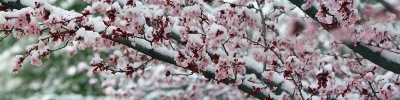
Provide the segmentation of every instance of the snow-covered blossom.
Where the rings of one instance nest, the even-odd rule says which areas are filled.
[[[101,60],[101,58],[97,56],[91,59],[93,60],[90,61],[90,65],[95,65],[100,64],[104,62],[102,58]]]
[[[75,38],[78,41],[80,41],[78,45],[78,48],[81,49],[85,49],[85,48],[90,46],[94,46],[100,41],[101,37],[97,32],[90,31],[86,31],[84,28],[80,28],[76,33]]]
[[[2,24],[6,23],[7,20],[6,20],[4,16],[0,14],[0,24]]]
[[[313,4],[314,0],[306,0],[306,4],[305,2],[301,7],[302,9],[306,10],[310,8],[311,6],[312,8],[312,2]]]
[[[16,59],[11,63],[12,65],[11,64],[12,68],[12,72],[17,72],[23,69],[22,68],[23,63],[22,65],[24,58],[22,55],[18,55],[14,58]]]
[[[40,55],[38,51],[32,51],[30,55],[31,55],[31,59],[30,60],[32,65],[39,66],[43,65],[42,64],[42,61],[40,59]]]
[[[101,84],[104,94],[109,96],[151,99],[197,99],[197,97],[205,97],[199,99],[211,99],[219,97],[223,99],[240,99],[254,96],[260,99],[284,99],[288,98],[301,99],[355,99],[397,99],[399,86],[394,74],[399,72],[384,66],[400,63],[394,59],[399,56],[398,40],[396,14],[389,10],[383,10],[370,4],[352,0],[303,0],[301,5],[297,0],[282,1],[278,0],[151,0],[144,1],[131,0],[84,0],[88,5],[83,11],[79,12],[65,10],[54,6],[43,0],[32,2],[28,0],[19,0],[21,4],[29,7],[18,9],[0,9],[0,37],[11,35],[18,39],[24,39],[28,36],[39,42],[27,46],[24,55],[20,55],[12,64],[12,72],[21,71],[24,59],[27,58],[32,65],[41,66],[52,53],[65,50],[71,58],[83,50],[94,55],[90,62],[81,63],[76,67],[71,67],[65,72],[69,75],[73,75],[79,72],[86,72],[89,77],[99,76],[101,78],[88,80],[91,85]],[[380,63],[391,60],[388,65]],[[7,0],[2,2],[15,2],[15,0]],[[168,89],[175,92],[162,92]],[[377,64],[372,64],[369,60]]]

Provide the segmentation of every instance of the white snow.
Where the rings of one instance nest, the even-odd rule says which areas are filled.
[[[276,72],[273,72],[272,78],[273,76],[272,81],[276,83],[280,83],[285,81],[285,78],[283,77],[284,76]]]
[[[118,28],[114,26],[109,26],[106,30],[106,34],[111,34],[113,31],[114,30]]]
[[[172,30],[173,34],[175,34],[182,35],[185,30],[186,29],[182,26],[181,26],[176,23],[172,26]],[[182,36],[181,35],[181,37],[182,37]]]
[[[102,62],[104,60],[102,59],[98,56],[95,56],[95,58],[94,56],[90,62],[90,64],[97,64]]]
[[[178,52],[168,49],[165,47],[160,47],[155,50],[155,51],[160,53],[161,54],[166,55],[170,57],[173,57],[179,54]]]
[[[85,38],[84,39],[84,43],[93,44],[95,43],[96,39],[96,38],[100,38],[100,35],[96,32],[91,31],[87,31],[83,28],[81,28],[76,32],[76,36],[75,36],[76,38],[81,37]]]
[[[77,25],[75,22],[72,21],[68,23],[66,28],[70,30],[74,30]]]
[[[368,46],[361,44],[362,45],[369,48],[371,50],[376,53],[379,53],[380,51],[380,55],[387,60],[397,63],[400,63],[400,60],[397,59],[400,58],[400,54],[395,53],[390,51],[375,47],[371,46]]]
[[[209,27],[210,32],[209,30],[209,33],[214,33],[214,34],[218,32],[216,31],[223,31],[225,33],[226,31],[225,27],[222,26],[214,23]],[[226,35],[228,34],[226,34],[223,34],[219,36]]]
[[[400,63],[400,61],[398,60],[400,57],[400,55],[396,53],[388,51],[389,50],[383,50],[381,53],[381,55],[383,58],[387,58],[386,59],[396,63]]]
[[[288,94],[291,94],[295,91],[293,90],[295,86],[294,85],[294,84],[284,78],[283,75],[280,74],[276,72],[273,72],[272,76],[272,80],[271,81],[276,84],[282,84],[281,87],[277,87],[280,88],[281,88],[285,91],[290,93]],[[252,68],[256,70],[257,71],[259,71],[256,73],[262,73],[263,69],[262,70],[263,66],[263,65],[255,61],[253,58],[249,57],[245,57],[243,58],[246,63],[246,67],[248,68]]]
[[[239,0],[223,0],[224,2],[233,3],[237,2]]]
[[[160,95],[168,96],[172,96],[178,94],[180,94],[186,92],[182,90],[168,91],[169,92],[158,90],[156,90],[152,92],[146,95],[147,96],[143,98],[146,100],[153,100],[157,98],[159,99]]]
[[[136,45],[140,45],[144,47],[144,48],[151,49],[152,48],[151,43],[143,39],[135,38],[134,40],[136,44]]]
[[[70,19],[75,18],[75,17],[80,15],[82,14],[73,11],[69,11],[58,7],[52,5],[48,3],[44,3],[44,7],[50,10],[51,12],[51,16],[56,16],[61,18]],[[30,8],[29,6],[28,8]]]
[[[327,56],[320,58],[320,61],[329,62],[334,61],[334,56]]]
[[[249,68],[251,68],[255,70],[256,71],[258,72],[256,73],[262,73],[263,69],[263,65],[258,63],[258,62],[253,59],[252,57],[247,56],[242,59],[246,62],[246,67]]]
[[[374,79],[374,75],[370,72],[368,72],[365,76],[368,81],[373,81]]]
[[[0,24],[2,24],[6,23],[7,20],[5,18],[1,13],[0,16]]]
[[[194,15],[190,15],[194,13],[198,13],[202,10],[200,10],[200,6],[197,4],[196,5],[188,6],[185,7],[181,10],[186,13],[190,16],[196,16]]]
[[[154,28],[152,27],[150,27],[146,25],[144,25],[145,38],[149,40],[153,40],[154,39],[153,35],[152,31],[153,33]]]
[[[38,58],[39,56],[39,55],[38,51],[34,50],[32,50],[31,53],[30,53],[32,58]]]
[[[91,25],[94,27],[94,31],[97,32],[98,32],[102,31],[106,29],[106,25],[102,22],[101,18],[98,17],[94,18],[89,18],[88,22],[84,24]]]
[[[327,73],[332,72],[332,65],[330,64],[328,64],[323,67],[324,69],[324,71],[329,72]]]
[[[287,92],[289,92],[289,94],[293,94],[295,87],[295,85],[288,80],[285,80],[281,83],[281,85],[282,83],[281,88]],[[304,91],[303,92],[304,94]]]
[[[387,72],[383,75],[379,75],[375,77],[375,81],[378,81],[383,83],[388,82],[389,82],[388,78],[389,79],[395,78],[394,77],[396,74],[392,72],[389,71]]]
[[[31,13],[34,12],[34,9],[30,7],[25,7],[27,8],[23,8],[19,10],[15,10],[14,12],[5,12],[1,11],[0,14],[1,15],[5,17],[19,17],[19,15],[27,13]]]

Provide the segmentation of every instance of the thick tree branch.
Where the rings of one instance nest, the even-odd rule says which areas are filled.
[[[385,8],[387,10],[390,12],[395,14],[398,15],[399,11],[391,6],[389,3],[383,0],[377,0],[378,2],[382,4]],[[396,17],[399,18],[399,16]]]
[[[3,0],[0,0],[0,2],[5,9],[9,9],[7,8],[14,9],[21,9],[26,7],[26,6],[21,4],[20,1],[21,0],[18,0],[15,2],[8,1],[6,4]]]
[[[110,38],[110,40],[117,42],[134,49],[138,51],[151,57],[167,63],[178,66],[175,61],[173,57],[168,56],[161,53],[163,51],[155,51],[155,50],[151,48],[147,48],[144,46],[140,44],[132,45],[131,42],[127,42],[129,41],[122,38],[113,38],[115,39]],[[253,88],[249,85],[245,84],[245,82],[244,82],[238,86],[239,89],[249,94],[253,94]],[[206,78],[215,80],[215,73],[209,70],[205,70],[207,71],[203,71],[202,73]],[[256,98],[263,99],[267,96],[264,93],[260,92],[256,93],[254,93]],[[227,81],[223,81],[223,83],[228,84],[232,83],[232,80],[225,80]],[[189,68],[194,68],[197,70],[198,70],[195,65],[191,64],[190,66],[189,64]]]
[[[359,54],[364,58],[387,70],[395,73],[400,74],[400,62],[396,61],[393,56],[398,57],[400,57],[400,55],[399,54],[391,53],[390,51],[386,50],[376,50],[377,48],[370,46],[359,44],[361,45],[354,45],[354,43],[352,43],[344,42],[347,47],[348,47],[355,52]],[[314,7],[312,7],[306,10],[304,10],[302,9],[307,15],[316,21],[319,22],[317,18],[315,16],[318,10]],[[303,0],[289,0],[291,3],[295,5],[300,8],[301,10],[301,5],[305,3],[305,1]],[[330,32],[335,29],[331,28],[324,27],[324,29]],[[378,52],[380,51],[387,52],[383,54]]]

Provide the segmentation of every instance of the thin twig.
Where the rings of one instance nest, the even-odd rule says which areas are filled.
[[[67,41],[63,46],[56,49],[49,49],[50,52],[58,51],[59,50],[66,47],[68,45],[69,41]]]
[[[172,74],[170,75],[177,76],[182,75],[185,76],[189,76],[194,74],[192,73],[188,74]]]
[[[7,34],[5,35],[7,36],[2,37],[0,40],[1,41],[2,41],[6,38],[11,34],[13,33],[9,33]],[[15,28],[14,27],[9,30],[0,30],[3,31],[11,31]]]
[[[368,81],[368,83],[373,93],[375,98],[377,99],[375,100],[378,100],[378,98],[374,89],[370,81]]]

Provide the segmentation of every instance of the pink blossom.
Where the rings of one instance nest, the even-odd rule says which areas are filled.
[[[17,55],[15,60],[13,61],[12,66],[12,72],[17,72],[22,70],[22,65],[24,58],[22,55]]]
[[[306,3],[302,4],[301,8],[304,10],[310,9],[309,8],[313,5],[311,4],[315,1],[313,0],[306,0]]]
[[[300,4],[292,5],[293,0],[286,1],[270,0],[257,0],[261,3],[250,0],[119,0],[83,0],[89,4],[82,12],[68,11],[45,2],[30,3],[24,0],[24,4],[31,6],[23,9],[5,10],[0,11],[0,38],[11,34],[18,39],[32,37],[39,42],[27,46],[23,56],[17,56],[18,59],[11,63],[13,72],[21,71],[24,58],[29,56],[29,62],[35,66],[42,66],[42,59],[52,59],[48,56],[58,50],[69,56],[79,54],[80,50],[89,49],[94,57],[90,62],[83,62],[78,65],[80,71],[91,77],[98,77],[102,80],[88,80],[91,85],[101,84],[104,95],[125,99],[173,99],[213,99],[217,97],[224,99],[246,99],[252,96],[259,97],[266,97],[260,99],[302,99],[300,93],[307,99],[332,99],[332,95],[338,99],[371,99],[372,89],[376,90],[378,99],[396,99],[399,87],[394,73],[379,67],[367,60],[371,60],[362,50],[373,51],[372,54],[384,57],[386,53],[391,52],[396,55],[399,50],[397,29],[399,25],[395,21],[396,16],[380,5],[376,6],[369,3],[347,0],[308,0],[297,9]],[[318,8],[316,12],[308,12],[312,8]],[[352,47],[350,51],[346,46]],[[385,52],[374,52],[378,50]],[[369,87],[368,81],[372,83]],[[358,47],[368,47],[359,49]]]
[[[43,65],[42,64],[42,63],[40,59],[41,56],[38,51],[32,51],[30,55],[31,55],[31,59],[30,60],[32,65],[39,66]]]

